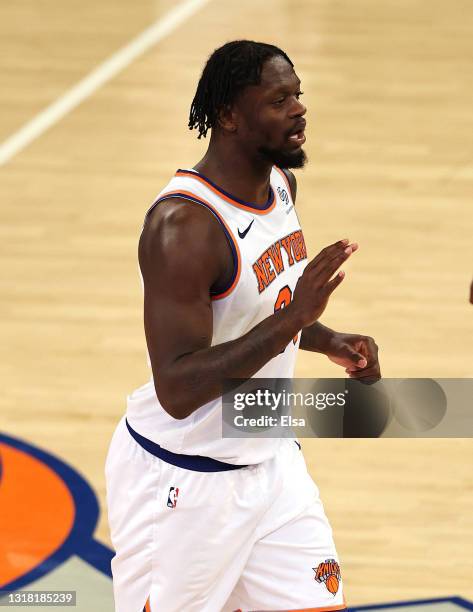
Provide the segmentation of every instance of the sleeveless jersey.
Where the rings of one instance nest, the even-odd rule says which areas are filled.
[[[227,238],[233,255],[233,273],[230,283],[212,296],[213,324],[212,346],[239,338],[263,320],[290,303],[297,282],[307,263],[306,247],[286,176],[279,168],[273,167],[270,177],[270,187],[267,203],[261,208],[230,195],[204,176],[193,170],[179,170],[167,186],[158,196],[148,213],[163,200],[178,197],[205,207],[219,222]],[[169,451],[191,455],[204,455],[224,462],[242,465],[260,463],[276,454],[280,442],[278,438],[250,439],[222,439],[222,399],[218,398],[203,405],[183,420],[174,419],[160,406],[152,377],[149,382],[132,393],[127,399],[127,419],[134,430]],[[257,378],[292,378],[301,334],[290,341],[282,353],[271,359],[253,376]]]

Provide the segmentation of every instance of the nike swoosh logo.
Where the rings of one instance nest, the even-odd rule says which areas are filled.
[[[238,227],[238,234],[241,239],[245,238],[245,237],[249,231],[254,221],[254,219],[253,219],[247,228],[242,232],[241,232]]]

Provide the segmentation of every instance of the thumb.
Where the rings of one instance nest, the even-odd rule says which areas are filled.
[[[358,353],[350,348],[349,349],[349,357],[353,364],[360,368],[363,368],[367,366],[367,361],[365,357],[359,353]]]

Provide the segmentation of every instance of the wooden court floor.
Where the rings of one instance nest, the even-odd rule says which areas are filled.
[[[148,379],[141,314],[142,303],[135,249],[145,209],[177,167],[190,167],[202,156],[204,144],[187,131],[187,112],[203,62],[216,46],[235,38],[261,39],[284,47],[297,66],[307,104],[309,165],[299,174],[298,208],[311,256],[327,244],[345,236],[359,242],[360,250],[347,266],[347,278],[330,303],[322,321],[336,329],[372,334],[380,346],[383,375],[394,377],[473,377],[473,308],[466,299],[473,270],[473,4],[468,0],[239,0],[210,0],[198,12],[0,168],[0,358],[1,362],[0,429],[55,453],[81,471],[97,492],[103,512],[96,537],[109,543],[105,513],[103,463],[112,432],[125,407],[125,395]],[[311,472],[321,490],[343,564],[347,598],[353,604],[453,595],[473,598],[473,444],[471,438],[452,440],[306,440],[303,447]],[[20,1],[0,3],[0,144],[107,58],[177,4],[171,1]],[[341,376],[339,370],[322,357],[300,353],[297,376]]]

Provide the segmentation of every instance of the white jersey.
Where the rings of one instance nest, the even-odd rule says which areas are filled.
[[[179,170],[166,187],[158,196],[152,208],[165,199],[179,197],[204,206],[220,223],[232,250],[234,265],[231,283],[212,296],[213,324],[212,346],[239,338],[263,320],[290,303],[297,281],[307,264],[307,254],[303,236],[286,177],[280,169],[273,167],[270,178],[270,189],[266,205],[261,208],[233,197],[195,170]],[[174,419],[163,409],[156,395],[153,379],[127,397],[127,420],[135,431],[169,451],[189,455],[200,455],[239,465],[259,463],[275,455],[280,443],[279,438],[222,439],[222,399],[218,398],[203,405],[183,420]],[[274,357],[255,374],[255,378],[292,378],[300,339],[300,332],[286,347],[282,353]]]

